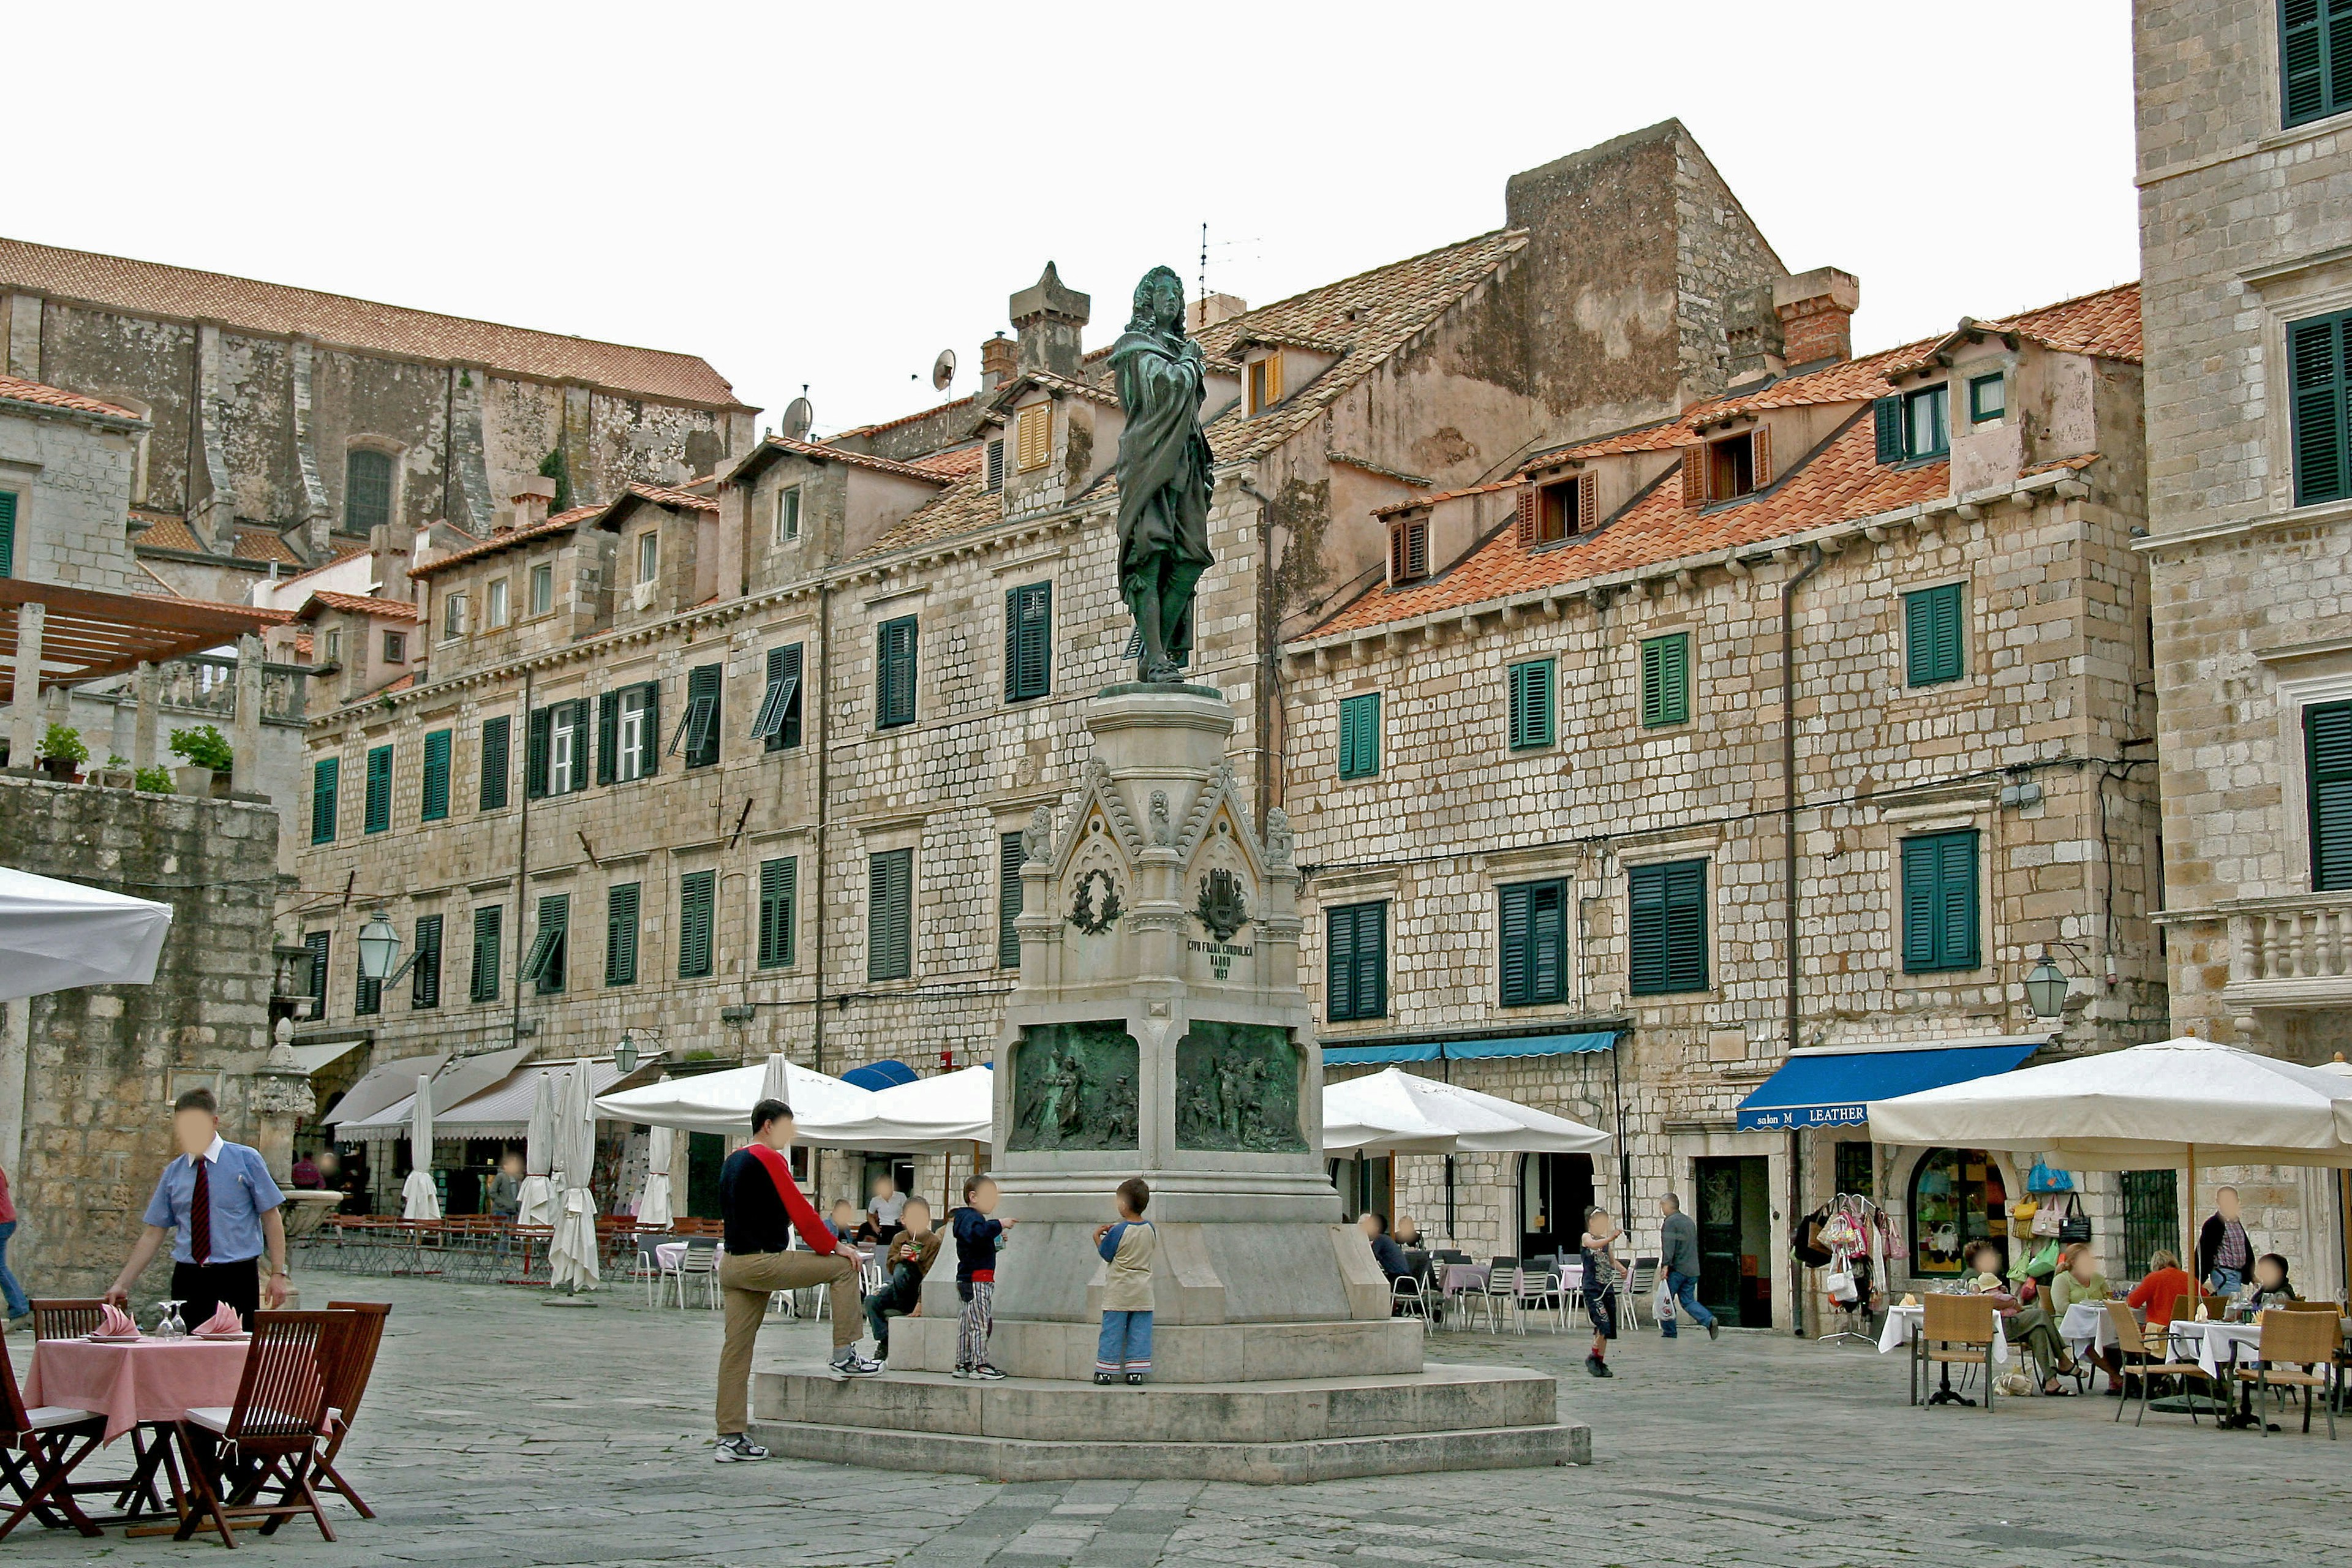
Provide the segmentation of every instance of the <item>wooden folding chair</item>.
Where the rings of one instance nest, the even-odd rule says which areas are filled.
[[[69,1476],[104,1440],[104,1415],[79,1408],[26,1406],[8,1358],[4,1336],[0,1338],[0,1480],[17,1502],[0,1524],[0,1539],[5,1539],[26,1515],[34,1515],[47,1528],[73,1527],[84,1537],[98,1537],[102,1531],[77,1505]]]
[[[328,1310],[353,1313],[352,1323],[341,1342],[340,1352],[328,1367],[326,1376],[330,1434],[318,1448],[315,1460],[320,1489],[341,1494],[363,1519],[374,1519],[374,1514],[337,1469],[334,1461],[351,1430],[372,1374],[390,1310],[389,1303],[329,1300]]]
[[[335,1363],[357,1316],[348,1311],[257,1311],[241,1382],[234,1406],[186,1410],[174,1425],[194,1493],[174,1538],[185,1542],[208,1524],[217,1529],[226,1546],[236,1547],[235,1526],[240,1521],[259,1520],[263,1535],[272,1534],[287,1518],[308,1513],[330,1542],[337,1539],[310,1482],[319,1446],[329,1435],[326,1369]],[[279,1486],[275,1502],[256,1501],[264,1488],[275,1480]],[[232,1464],[244,1474],[241,1484],[232,1485]]]
[[[2335,1440],[2336,1355],[2341,1332],[2332,1312],[2326,1318],[2315,1313],[2272,1310],[2260,1313],[2256,1321],[2260,1331],[2255,1367],[2237,1369],[2236,1379],[2253,1385],[2255,1394],[2300,1388],[2303,1392],[2303,1432],[2309,1433],[2314,1389],[2322,1390],[2330,1441]],[[2265,1418],[2261,1426],[2265,1433],[2273,1428]]]
[[[103,1299],[35,1299],[30,1301],[36,1341],[82,1338],[99,1329],[104,1303]]]
[[[1927,1293],[1923,1296],[1924,1310],[1920,1339],[1922,1360],[1942,1365],[1940,1394],[1965,1404],[1949,1387],[1949,1369],[1956,1364],[1981,1366],[1985,1371],[1984,1388],[1985,1408],[1990,1413],[1994,1399],[1992,1349],[1997,1332],[1995,1302],[1990,1296]]]
[[[2155,1376],[2194,1378],[2210,1385],[2212,1377],[2195,1361],[2179,1361],[2172,1356],[2169,1332],[2162,1329],[2156,1330],[2159,1348],[2150,1349],[2146,1333],[2128,1305],[2110,1300],[2105,1306],[2116,1343],[2117,1369],[2125,1392],[2119,1398],[2114,1420],[2118,1423],[2124,1407],[2129,1404],[2133,1380],[2137,1379],[2141,1406],[2135,1421],[2136,1426],[2144,1424]],[[2196,1405],[2192,1402],[2189,1411],[2193,1424],[2196,1419]]]

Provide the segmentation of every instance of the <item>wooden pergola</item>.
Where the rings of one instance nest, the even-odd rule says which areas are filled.
[[[0,703],[14,703],[19,668],[28,655],[37,660],[39,689],[75,685],[133,670],[140,663],[159,663],[205,651],[291,619],[286,612],[155,595],[111,593],[28,580],[0,579]]]

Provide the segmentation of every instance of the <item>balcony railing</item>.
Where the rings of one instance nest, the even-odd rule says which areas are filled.
[[[2352,893],[2320,893],[2235,901],[2223,905],[2229,922],[2231,965],[2229,994],[2233,999],[2252,1005],[2334,1005],[2352,999]]]
[[[164,663],[157,667],[159,707],[177,711],[207,715],[226,721],[235,719],[236,701],[236,660],[230,657],[197,655]],[[305,666],[265,662],[262,668],[262,719],[299,722],[305,715],[306,689],[310,670]]]

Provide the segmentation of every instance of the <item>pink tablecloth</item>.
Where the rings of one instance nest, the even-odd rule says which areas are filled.
[[[248,1347],[247,1342],[210,1342],[191,1339],[166,1342],[148,1339],[131,1344],[96,1344],[79,1338],[38,1341],[24,1392],[28,1406],[51,1405],[100,1411],[107,1416],[105,1440],[111,1443],[141,1422],[174,1420],[190,1408],[231,1406],[236,1403]]]

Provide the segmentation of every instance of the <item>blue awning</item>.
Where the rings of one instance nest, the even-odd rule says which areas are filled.
[[[2044,1042],[2044,1037],[2022,1040],[2010,1038],[1982,1045],[1858,1050],[1798,1051],[1742,1101],[1736,1112],[1739,1131],[1861,1125],[1866,1121],[1866,1103],[2005,1072],[2018,1066]]]
[[[916,1081],[919,1075],[904,1062],[894,1059],[884,1059],[850,1068],[841,1075],[844,1081],[872,1091],[877,1091],[898,1085]]]
[[[1439,1059],[1472,1059],[1563,1055],[1610,1050],[1616,1037],[1614,1031],[1480,1038],[1476,1039],[1328,1046],[1322,1052],[1326,1066],[1432,1061]]]

